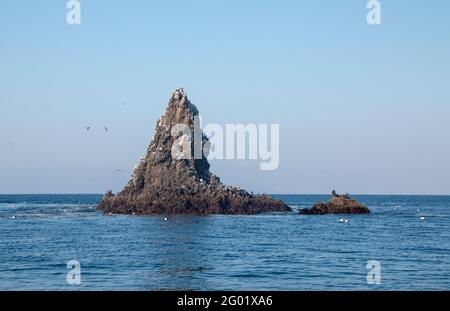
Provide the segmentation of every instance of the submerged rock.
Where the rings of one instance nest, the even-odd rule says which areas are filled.
[[[200,131],[200,138],[201,146],[195,146],[195,139],[183,141],[183,133],[173,133],[178,131],[178,124],[186,125],[192,139],[196,134],[195,120],[199,113],[197,109],[188,99],[183,89],[177,89],[171,97],[165,115],[158,120],[155,135],[148,148],[145,156],[141,158],[125,188],[115,196],[110,190],[104,196],[97,209],[107,214],[189,214],[194,215],[217,214],[254,214],[278,211],[282,212],[291,210],[284,202],[273,199],[265,195],[253,195],[235,186],[224,185],[219,178],[209,171],[210,165],[204,154],[196,159],[194,157],[185,159],[174,158],[172,148],[178,148],[180,143],[190,145],[194,148],[199,147],[206,150],[209,145],[209,139]]]
[[[337,214],[369,214],[370,210],[365,206],[361,204],[357,201],[350,198],[349,194],[339,195],[333,190],[331,200],[326,203],[321,202],[316,204],[310,209],[304,209],[300,210],[299,214],[306,215],[314,215]]]

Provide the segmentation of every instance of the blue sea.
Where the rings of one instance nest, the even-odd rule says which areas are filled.
[[[330,216],[301,216],[296,213],[268,214],[253,216],[169,216],[166,221],[164,216],[106,216],[94,210],[101,195],[0,195],[0,290],[251,290],[450,290],[450,196],[354,196],[372,210],[372,215]],[[313,195],[275,195],[295,209],[312,206],[315,202],[328,200],[329,196]],[[80,261],[81,285],[69,285],[66,280],[69,260]],[[379,261],[378,275],[382,284],[368,284],[367,276],[370,271],[366,264],[372,260]],[[338,221],[343,217],[348,218],[348,223]]]

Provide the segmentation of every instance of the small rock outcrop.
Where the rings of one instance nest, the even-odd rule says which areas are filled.
[[[105,194],[97,209],[108,214],[144,214],[148,215],[157,214],[184,214],[195,215],[218,214],[256,214],[266,212],[283,212],[292,210],[284,202],[273,199],[265,195],[253,195],[238,187],[223,184],[220,179],[209,171],[210,165],[203,152],[200,156],[189,158],[174,158],[172,149],[177,148],[180,143],[194,148],[199,147],[203,150],[208,150],[209,140],[200,130],[199,142],[195,142],[194,136],[198,134],[195,124],[195,120],[199,113],[197,109],[189,100],[183,89],[178,89],[172,94],[165,114],[157,121],[156,132],[147,150],[146,155],[141,158],[125,188],[119,193],[115,195],[110,191]],[[179,124],[185,125],[190,134],[191,140],[187,139],[183,132],[176,134]]]
[[[338,195],[333,189],[331,200],[326,203],[321,202],[316,204],[310,209],[304,209],[300,210],[299,214],[306,215],[314,215],[337,214],[370,214],[370,210],[365,206],[361,204],[357,201],[353,199],[352,200],[348,194]]]

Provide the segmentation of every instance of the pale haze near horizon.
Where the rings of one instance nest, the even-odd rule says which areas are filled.
[[[81,25],[67,25],[66,20],[66,0],[56,1],[1,1],[0,9],[0,193],[104,193],[107,189],[121,190],[153,135],[157,119],[164,113],[171,92],[178,87],[184,87],[206,123],[279,123],[281,135],[280,166],[276,171],[259,171],[259,161],[213,161],[211,170],[227,183],[239,185],[250,191],[273,193],[330,193],[332,189],[342,192],[365,194],[450,194],[450,124],[450,1],[382,1],[382,25],[368,25],[366,21],[366,1],[135,1],[82,1]]]

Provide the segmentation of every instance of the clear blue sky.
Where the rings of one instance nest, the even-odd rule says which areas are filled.
[[[261,172],[256,161],[214,161],[212,170],[228,183],[237,184],[256,192],[283,193],[328,193],[333,189],[348,193],[409,194],[450,194],[450,0],[382,0],[382,25],[372,27],[366,23],[366,0],[328,1],[207,0],[177,1],[122,1],[82,0],[82,24],[77,26],[66,25],[66,1],[0,0],[0,193],[102,193],[111,187],[115,192],[123,187],[134,165],[145,151],[154,130],[157,118],[163,113],[169,96],[174,88],[184,86],[206,123],[279,123],[281,134],[281,162],[278,171]],[[111,129],[109,136],[104,132],[103,125]],[[93,128],[87,134],[85,127],[89,125]]]

